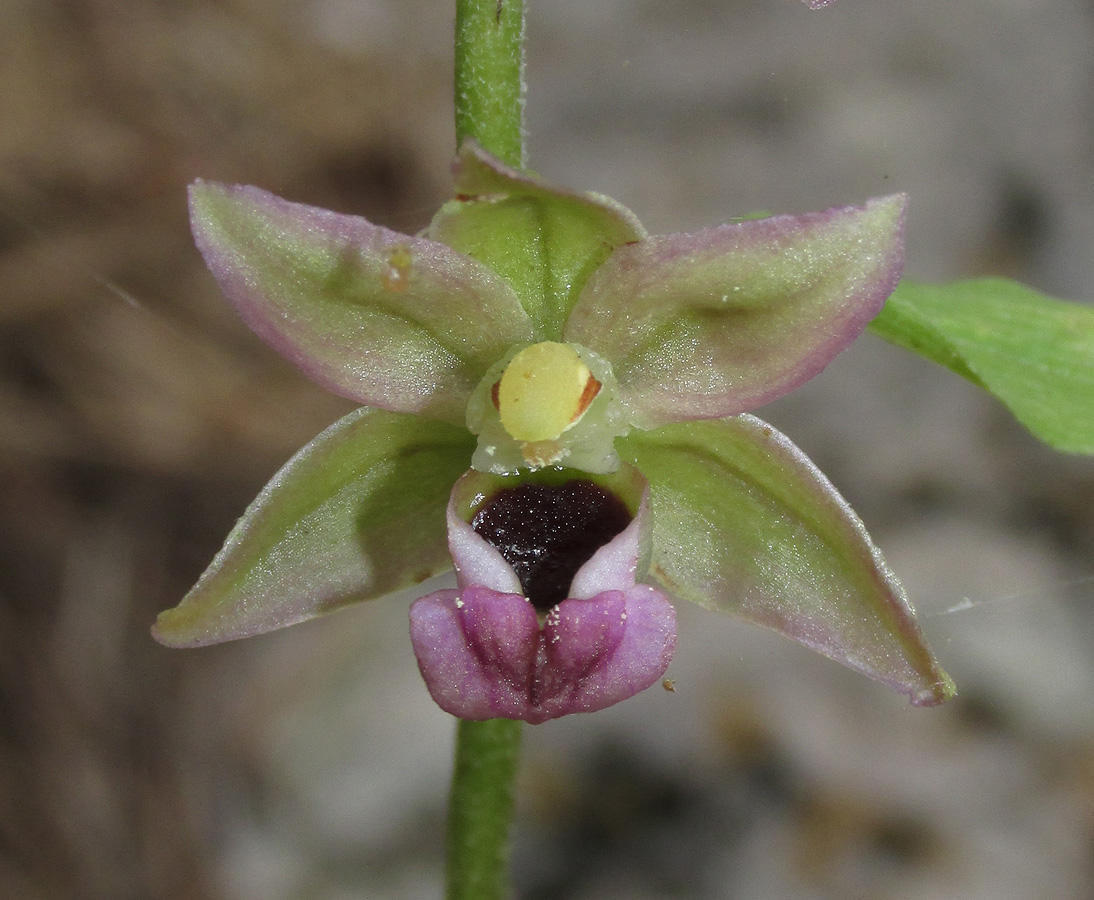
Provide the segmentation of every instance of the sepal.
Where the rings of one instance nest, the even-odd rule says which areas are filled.
[[[513,287],[534,323],[535,340],[557,340],[586,279],[615,247],[643,239],[647,235],[635,215],[616,201],[598,194],[576,192],[552,186],[532,174],[509,167],[470,140],[461,145],[454,167],[456,198],[441,208],[427,231],[428,236],[478,260],[504,277]]]
[[[356,602],[373,599],[422,581],[451,567],[445,541],[444,498],[469,459],[474,443],[466,431],[441,423],[362,408],[344,417],[303,448],[281,469],[248,508],[205,573],[178,606],[160,614],[152,631],[157,640],[171,647],[201,646],[254,635],[300,622]]]
[[[883,559],[857,515],[813,463],[781,433],[755,417],[744,415],[730,419],[668,426],[652,432],[635,432],[620,441],[620,454],[640,468],[651,484],[653,514],[653,554],[650,576],[677,597],[766,626],[908,695],[913,705],[934,705],[955,693],[952,681],[939,667],[918,626],[904,590]]]

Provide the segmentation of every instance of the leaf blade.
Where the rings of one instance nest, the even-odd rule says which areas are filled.
[[[1094,455],[1094,307],[1057,301],[1007,279],[981,279],[936,285],[901,282],[869,329],[881,338],[944,365],[994,395],[1031,433],[1060,451]]]

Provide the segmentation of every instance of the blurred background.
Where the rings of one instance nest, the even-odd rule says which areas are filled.
[[[0,897],[22,900],[393,900],[438,897],[452,721],[429,702],[406,640],[406,596],[261,638],[197,651],[169,651],[151,642],[148,625],[196,580],[247,503],[290,453],[351,407],[311,384],[238,323],[190,244],[183,192],[193,177],[246,182],[413,232],[449,192],[452,3],[437,0],[0,0]],[[607,712],[527,728],[513,873],[525,900],[1094,899],[1094,461],[1056,455],[1022,432],[999,406],[956,377],[867,336],[800,392],[760,411],[811,454],[858,510],[916,603],[924,629],[961,695],[939,710],[909,710],[900,697],[776,636],[693,608],[681,608],[674,694],[656,688]],[[802,212],[900,190],[911,193],[907,274],[928,281],[999,272],[1073,301],[1094,302],[1094,6],[1086,0],[844,0],[819,13],[790,0],[537,0],[529,10],[530,163],[551,180],[619,198],[654,232],[694,229],[760,210]]]

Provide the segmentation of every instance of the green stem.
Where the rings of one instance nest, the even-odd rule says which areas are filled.
[[[521,722],[501,719],[478,722],[460,720],[457,730],[455,762],[451,789],[447,835],[446,900],[505,900],[507,896],[508,829],[513,809],[513,783],[519,761]]]
[[[507,896],[508,831],[513,811],[513,783],[518,765],[522,722],[498,719],[479,722],[459,721],[447,832],[446,900],[504,900]],[[517,167],[524,167],[523,113],[525,90],[523,78],[524,0],[457,0],[455,39],[455,120],[457,144],[470,137],[504,162]]]
[[[524,166],[524,142],[523,113],[525,93],[523,74],[524,17],[523,0],[457,0],[455,35],[455,116],[457,144],[468,138],[474,138],[487,150],[509,164],[518,167]]]

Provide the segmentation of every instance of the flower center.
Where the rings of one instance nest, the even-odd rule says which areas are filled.
[[[574,348],[566,344],[554,342],[541,342],[525,348],[510,361],[496,387],[495,400],[502,424],[508,434],[517,441],[533,442],[554,440],[579,420],[602,386]]]
[[[579,345],[548,341],[525,346],[515,346],[487,371],[469,398],[466,421],[469,430],[479,438],[472,460],[472,469],[502,476],[560,466],[600,475],[616,472],[621,464],[613,442],[630,429],[630,413],[618,397],[618,389],[609,363],[594,352]]]
[[[619,497],[591,481],[576,478],[558,485],[524,484],[500,489],[479,508],[470,523],[475,532],[498,550],[517,575],[525,595],[542,614],[566,598],[574,576],[596,551],[625,529],[633,518],[626,505]]]

